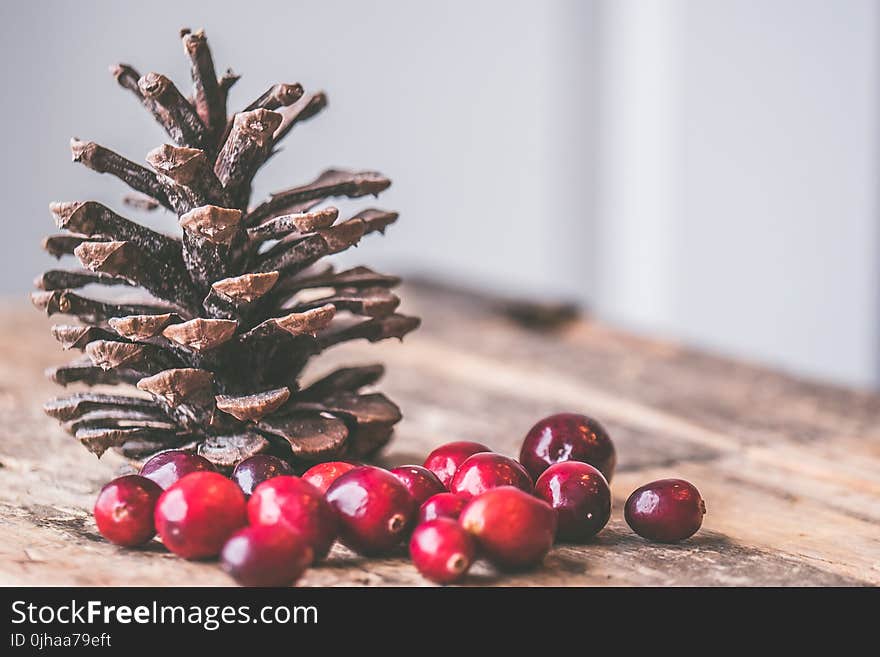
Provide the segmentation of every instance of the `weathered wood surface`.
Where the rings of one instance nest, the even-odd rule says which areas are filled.
[[[566,409],[592,413],[606,424],[619,449],[619,469],[613,481],[614,511],[610,524],[591,544],[555,547],[542,569],[503,577],[480,563],[468,583],[482,585],[880,585],[880,396],[811,384],[753,366],[703,355],[670,344],[636,338],[591,322],[575,322],[552,334],[527,331],[504,317],[491,301],[423,286],[411,286],[403,292],[407,311],[424,317],[424,327],[401,344],[353,345],[329,352],[318,365],[322,371],[337,363],[387,362],[389,372],[382,387],[403,407],[405,418],[384,458],[389,464],[420,462],[433,445],[453,439],[476,439],[514,456],[525,431],[541,416]],[[41,403],[59,391],[42,377],[43,368],[64,360],[38,313],[22,304],[4,306],[0,347],[0,583],[34,585],[209,585],[230,583],[216,565],[186,562],[168,555],[158,543],[139,551],[120,550],[102,541],[89,513],[96,491],[124,462],[112,453],[97,461],[41,412]],[[679,475],[698,485],[709,509],[701,533],[679,546],[651,545],[630,532],[621,517],[626,495],[645,481]],[[404,556],[366,561],[337,546],[326,564],[311,570],[302,582],[307,585],[425,585]]]

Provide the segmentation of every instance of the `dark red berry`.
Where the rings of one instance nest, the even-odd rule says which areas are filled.
[[[155,522],[157,531],[165,546],[177,555],[187,559],[201,559],[217,556],[228,537],[247,522],[245,497],[238,486],[229,479],[216,472],[195,472],[184,477],[167,489],[160,497],[155,509]]]
[[[437,583],[446,584],[458,581],[466,575],[475,558],[475,548],[473,538],[453,519],[439,518],[419,525],[413,532],[409,547],[412,561],[421,574],[428,579]]]
[[[94,506],[94,517],[99,531],[107,540],[118,545],[129,547],[141,545],[149,541],[156,533],[154,522],[154,509],[163,490],[154,482],[138,475],[128,475],[112,480],[101,489]]]
[[[469,498],[477,496],[490,489],[502,486],[513,486],[529,493],[533,492],[533,482],[527,471],[515,460],[496,453],[477,453],[466,459],[461,465],[455,474],[450,485],[450,492]]]
[[[433,472],[421,466],[413,465],[407,465],[392,469],[390,472],[401,481],[413,497],[417,506],[419,506],[434,494],[445,492],[446,488],[439,480]]]
[[[466,459],[474,454],[482,452],[492,452],[490,448],[480,443],[464,441],[457,441],[443,444],[430,453],[423,464],[425,468],[433,472],[444,486],[448,488],[454,475],[458,468]]]
[[[675,542],[688,538],[698,531],[702,524],[706,509],[705,503],[696,487],[683,479],[664,479],[649,483],[639,488],[630,495],[625,506],[625,520],[637,534],[647,539],[660,542]]]
[[[193,453],[181,450],[169,450],[159,453],[148,460],[141,468],[140,475],[152,480],[165,490],[183,477],[193,472],[202,471],[215,471],[213,464],[203,457]]]
[[[248,503],[248,516],[251,524],[273,525],[283,524],[298,532],[309,544],[316,560],[324,559],[336,538],[337,526],[336,515],[320,491],[303,479],[293,476],[280,476],[266,481],[256,487]]]
[[[310,468],[303,474],[301,478],[310,483],[323,493],[325,493],[332,483],[341,475],[359,466],[351,463],[339,461],[333,461],[318,464]]]
[[[256,587],[289,586],[299,579],[313,559],[313,552],[307,541],[295,531],[283,525],[256,525],[241,529],[232,535],[223,546],[221,554],[221,567],[241,585]]]
[[[536,483],[536,495],[552,506],[557,511],[557,536],[558,540],[581,541],[596,535],[607,523],[611,512],[611,493],[607,481],[599,470],[588,464],[576,461],[568,461],[552,465],[541,475]]]
[[[426,500],[421,506],[419,510],[417,522],[420,524],[438,518],[442,518],[457,519],[468,500],[462,496],[451,493],[445,492],[434,495]]]
[[[340,539],[352,549],[366,556],[384,553],[397,546],[407,534],[415,515],[416,505],[408,490],[396,477],[386,470],[371,466],[362,466],[343,474],[331,485],[326,494],[327,500],[336,511],[340,522]]]
[[[271,455],[258,454],[240,462],[235,468],[232,474],[232,480],[236,482],[245,494],[249,496],[258,485],[264,481],[279,476],[293,474],[293,469],[287,461]]]
[[[610,483],[616,463],[616,454],[614,446],[607,432],[598,421],[584,415],[569,413],[562,413],[547,417],[538,422],[526,435],[520,452],[520,461],[533,477],[537,479],[551,464],[568,461],[580,461],[595,466]]]
[[[539,564],[553,544],[556,527],[556,513],[547,503],[517,488],[505,486],[491,489],[470,501],[459,518],[459,524],[474,536],[483,554],[499,568],[511,570],[527,568]]]

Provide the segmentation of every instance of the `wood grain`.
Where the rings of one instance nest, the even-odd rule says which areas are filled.
[[[342,363],[386,362],[389,372],[382,386],[403,408],[404,418],[383,460],[390,464],[420,462],[433,446],[452,439],[479,440],[513,456],[533,421],[552,412],[574,410],[593,414],[607,426],[619,450],[619,468],[612,484],[615,507],[610,525],[591,543],[556,547],[539,570],[503,577],[481,562],[467,582],[472,585],[880,585],[880,396],[810,383],[757,367],[618,332],[589,321],[573,321],[554,333],[529,331],[507,318],[496,301],[421,284],[404,289],[405,312],[423,316],[423,328],[402,344],[350,345],[332,350],[315,365],[316,375]],[[102,541],[89,513],[97,489],[125,464],[113,453],[98,461],[41,412],[41,403],[59,391],[42,377],[42,369],[65,359],[48,333],[48,322],[23,304],[6,305],[0,336],[0,464],[0,584],[102,585],[229,584],[215,564],[186,562],[169,556],[157,541],[141,551],[120,550]],[[648,480],[669,476],[686,477],[699,487],[709,506],[703,530],[694,539],[674,546],[652,545],[632,534],[621,518],[627,493]],[[402,552],[386,559],[364,560],[337,546],[326,564],[308,571],[305,585],[425,585]]]

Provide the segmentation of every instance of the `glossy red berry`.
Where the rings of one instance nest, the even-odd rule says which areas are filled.
[[[433,472],[444,486],[448,488],[454,475],[458,468],[466,459],[474,454],[482,452],[492,452],[490,448],[480,443],[465,441],[457,441],[443,444],[430,453],[423,464],[425,468]]]
[[[99,531],[107,540],[118,545],[129,547],[141,545],[149,541],[156,533],[154,522],[154,509],[163,490],[154,482],[138,475],[128,475],[112,480],[101,489],[94,506],[94,517]]]
[[[251,495],[256,487],[264,481],[279,476],[293,474],[293,468],[287,461],[271,455],[258,454],[241,461],[235,468],[231,477],[233,481],[239,485],[245,495]]]
[[[327,500],[336,511],[339,519],[340,539],[351,549],[368,556],[384,553],[397,546],[406,535],[415,517],[416,505],[408,490],[396,477],[386,470],[371,466],[362,466],[343,474],[331,485],[326,494]]]
[[[616,454],[614,446],[608,434],[599,422],[587,416],[570,413],[562,413],[547,417],[535,424],[525,437],[520,454],[520,461],[533,477],[537,479],[551,464],[568,461],[580,461],[595,466],[610,483],[616,463]]]
[[[225,543],[221,552],[221,567],[241,585],[254,587],[289,586],[299,579],[313,559],[313,552],[307,541],[295,531],[283,525],[256,525],[241,529],[233,534]]]
[[[582,541],[594,536],[607,524],[611,513],[611,492],[606,480],[599,470],[588,464],[576,461],[568,461],[551,465],[538,479],[535,489],[536,495],[552,506],[557,511],[557,539],[569,541]]]
[[[421,506],[419,510],[417,522],[419,524],[438,518],[447,518],[455,520],[460,516],[462,510],[469,500],[459,495],[452,493],[445,492],[434,495],[426,500]]]
[[[407,465],[392,469],[390,472],[401,481],[413,497],[417,506],[419,506],[434,494],[445,492],[446,488],[439,480],[433,472],[421,466],[413,465]]]
[[[706,510],[706,505],[698,490],[689,482],[679,479],[665,479],[649,483],[639,488],[630,495],[625,506],[625,519],[629,526],[638,534],[647,539],[660,542],[675,542],[688,538],[700,529]]]
[[[252,524],[270,525],[283,524],[298,532],[309,543],[316,561],[325,557],[336,538],[337,528],[337,520],[336,515],[320,491],[309,483],[298,477],[292,476],[280,476],[265,481],[256,487],[247,505],[248,517]]]
[[[140,475],[152,480],[165,490],[183,477],[193,472],[202,471],[215,471],[213,464],[203,457],[193,453],[181,450],[168,450],[157,454],[144,463],[140,471]]]
[[[187,475],[171,486],[162,494],[156,506],[155,515],[156,530],[165,546],[177,555],[187,559],[202,559],[216,556],[232,533],[247,523],[245,498],[239,487],[229,479],[216,472],[196,472]]]
[[[439,518],[419,525],[413,532],[409,547],[412,561],[421,574],[429,580],[442,584],[448,584],[461,580],[466,574],[475,559],[475,546],[472,537],[454,520],[447,518]]]
[[[527,471],[515,460],[496,453],[477,453],[466,459],[461,465],[455,474],[450,485],[450,492],[469,498],[477,496],[490,489],[502,486],[513,486],[529,493],[533,492],[533,482]]]
[[[303,474],[301,478],[315,486],[323,494],[337,478],[347,472],[359,466],[355,464],[339,461],[333,461],[318,464],[310,468]]]
[[[505,486],[491,489],[470,501],[459,518],[459,524],[474,536],[480,549],[491,562],[500,568],[510,570],[522,569],[534,566],[541,562],[553,544],[556,527],[556,513],[547,503],[517,488]]]

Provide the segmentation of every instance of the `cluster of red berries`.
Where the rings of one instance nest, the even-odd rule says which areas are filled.
[[[585,541],[599,532],[609,520],[611,511],[610,481],[617,458],[609,435],[597,421],[582,415],[562,414],[547,417],[534,426],[524,439],[519,461],[493,452],[478,442],[452,442],[435,449],[423,464],[387,469],[338,461],[318,464],[297,477],[288,463],[270,455],[256,455],[238,464],[230,479],[217,472],[204,457],[176,449],[158,454],[144,465],[139,475],[127,475],[110,482],[100,492],[93,511],[99,531],[111,542],[125,546],[143,545],[157,533],[168,550],[186,559],[220,558],[222,566],[239,584],[251,586],[289,585],[297,580],[308,566],[326,557],[335,539],[364,556],[388,554],[408,538],[412,562],[427,579],[444,584],[461,580],[479,555],[503,570],[518,570],[538,565],[556,541]],[[696,487],[683,480],[669,479],[652,482],[634,491],[625,504],[625,520],[636,533],[651,540],[669,542],[686,539],[700,528],[706,507]]]

